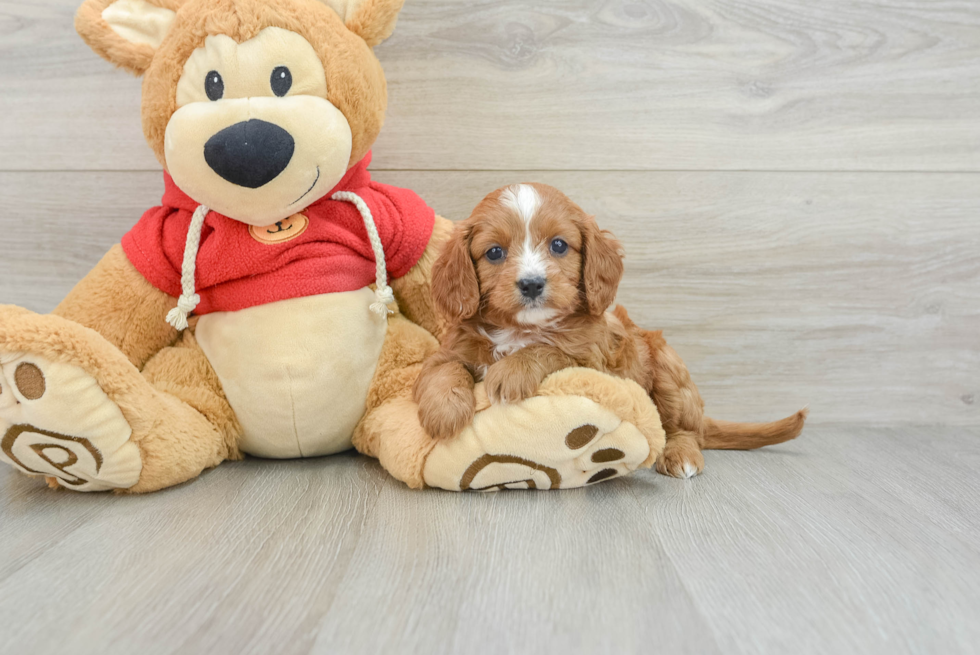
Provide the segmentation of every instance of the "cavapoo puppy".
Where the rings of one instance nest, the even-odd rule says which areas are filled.
[[[750,449],[794,439],[802,429],[807,410],[773,423],[752,424],[717,421],[704,415],[702,399],[682,360],[658,333],[637,328],[620,305],[608,313],[623,273],[622,248],[616,239],[559,190],[543,184],[520,184],[493,191],[478,205],[468,219],[459,224],[434,267],[432,289],[434,302],[451,324],[440,350],[426,361],[413,389],[422,425],[434,439],[452,438],[472,421],[475,406],[474,383],[483,379],[491,403],[516,402],[531,397],[546,376],[569,366],[589,367],[633,380],[648,391],[659,411],[667,437],[666,446],[656,465],[660,473],[685,478],[701,473],[704,463],[701,449]]]

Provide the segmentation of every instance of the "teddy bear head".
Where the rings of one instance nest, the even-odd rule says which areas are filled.
[[[251,225],[268,225],[293,215],[326,195],[369,150],[381,130],[387,102],[385,75],[371,49],[392,33],[403,0],[87,0],[76,15],[76,29],[93,50],[114,64],[143,77],[142,124],[147,141],[178,187],[195,201],[222,214]]]

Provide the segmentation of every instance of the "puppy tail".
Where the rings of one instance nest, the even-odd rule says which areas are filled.
[[[781,443],[794,439],[800,434],[810,410],[805,408],[788,417],[769,423],[740,423],[713,419],[705,416],[704,449],[741,450],[748,450]]]

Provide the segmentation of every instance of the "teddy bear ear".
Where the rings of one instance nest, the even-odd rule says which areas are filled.
[[[176,17],[176,12],[183,0],[86,0],[77,13],[75,21],[76,30],[83,39],[96,53],[118,66],[138,75],[144,73],[149,66],[156,51],[169,31]]]
[[[389,37],[394,30],[398,15],[405,0],[319,0],[335,10],[344,22],[348,29],[357,34],[371,47],[376,46]]]

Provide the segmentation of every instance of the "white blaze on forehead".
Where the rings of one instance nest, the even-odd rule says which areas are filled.
[[[541,198],[534,187],[524,184],[519,184],[508,187],[504,190],[500,197],[501,202],[506,206],[514,210],[527,226],[538,212],[541,204]]]
[[[529,231],[523,244],[519,259],[519,279],[538,278],[546,277],[546,262],[540,247],[536,247],[532,242]]]
[[[502,203],[517,214],[522,220],[524,224],[524,236],[522,248],[519,257],[519,279],[546,277],[545,259],[541,244],[533,244],[530,225],[540,208],[542,200],[536,189],[530,185],[518,184],[507,188],[503,191],[500,197]]]

